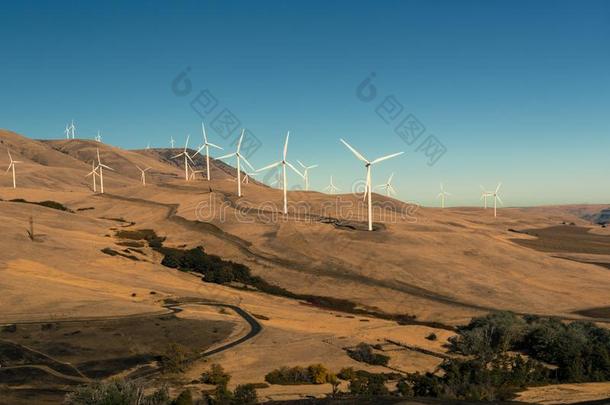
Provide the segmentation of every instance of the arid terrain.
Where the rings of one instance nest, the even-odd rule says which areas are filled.
[[[152,379],[170,384],[206,389],[197,379],[213,363],[220,363],[232,377],[230,384],[263,383],[266,374],[279,367],[321,363],[335,372],[344,367],[390,372],[434,371],[447,354],[446,340],[455,334],[454,327],[495,309],[557,317],[563,320],[588,319],[605,328],[610,325],[610,230],[583,219],[608,207],[589,205],[499,209],[497,219],[491,210],[475,207],[438,209],[422,207],[374,194],[374,232],[365,231],[366,214],[361,195],[289,191],[289,215],[281,215],[282,192],[255,181],[243,185],[243,197],[237,198],[233,167],[213,159],[210,183],[200,176],[187,183],[179,159],[172,161],[172,149],[126,150],[86,140],[39,141],[0,129],[0,167],[7,166],[6,148],[18,159],[16,190],[8,173],[0,178],[0,379],[0,403],[57,403],[74,385],[115,376]],[[200,275],[162,266],[163,255],[149,244],[120,236],[125,231],[151,230],[164,239],[163,246],[180,250],[202,246],[206,253],[247,266],[255,276],[294,295],[271,294],[240,286],[203,282]],[[563,403],[610,398],[609,383],[566,387],[538,387],[524,392],[517,400],[540,403]],[[330,384],[313,385],[272,385],[258,390],[260,398],[278,400],[317,396],[331,392]],[[387,366],[365,365],[349,357],[345,350],[362,342],[376,345],[391,358]],[[159,371],[162,357],[176,343],[190,358],[187,369],[170,379]],[[115,169],[104,171],[105,194],[93,193],[89,172],[98,147],[103,163]],[[151,167],[143,187],[137,167]],[[58,202],[64,210],[37,203],[45,201]]]

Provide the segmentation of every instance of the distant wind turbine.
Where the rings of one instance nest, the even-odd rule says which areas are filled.
[[[100,155],[99,152],[99,148],[97,148],[96,151],[97,153],[98,165],[100,181],[100,191],[103,195],[104,191],[103,171],[104,168],[111,170],[115,170],[110,167],[101,163]]]
[[[251,170],[255,170],[253,166],[249,162],[240,152],[242,142],[244,135],[244,129],[242,129],[241,135],[238,141],[236,152],[225,155],[218,158],[219,159],[224,159],[229,158],[235,156],[237,162],[236,166],[237,172],[237,177],[238,197],[241,197],[241,167],[240,163],[242,159],[248,166],[249,166]]]
[[[247,184],[249,184],[249,179],[252,177],[258,176],[261,173],[251,172],[245,172],[245,175],[243,181],[242,179],[242,183]]]
[[[145,186],[146,184],[146,171],[150,170],[152,168],[148,167],[144,169],[143,169],[136,165],[136,166],[141,173],[141,180],[143,185]]]
[[[441,208],[445,208],[445,202],[446,196],[450,196],[451,195],[450,193],[445,191],[443,183],[440,183],[440,193],[436,197],[441,199]]]
[[[188,181],[189,179],[189,171],[188,173],[189,167],[188,163],[189,159],[194,165],[194,162],[191,157],[188,153],[187,149],[190,136],[191,135],[187,135],[185,146],[183,151],[179,154],[172,157],[172,159],[182,156],[184,157],[185,176],[185,180]]]
[[[338,191],[340,191],[340,189],[334,185],[333,181],[333,177],[331,174],[330,179],[330,183],[327,187],[322,190],[324,191],[328,191],[328,194],[334,194]]]
[[[289,132],[288,130],[286,137],[283,151],[282,160],[278,161],[256,171],[258,172],[270,169],[281,165],[282,171],[283,200],[283,213],[286,214],[288,213],[287,202],[287,181],[286,166],[290,167],[293,171],[299,175],[299,176],[304,177],[304,175],[297,170],[291,163],[286,160],[288,146],[289,136]]]
[[[102,137],[101,136],[99,129],[97,135],[95,138],[95,139],[97,142],[101,142]]]
[[[207,180],[210,181],[210,160],[209,147],[218,148],[216,149],[222,150],[223,148],[219,146],[212,143],[208,142],[208,140],[204,124],[202,121],[202,130],[204,141],[203,145],[199,148],[195,154],[200,153],[201,150],[205,148],[206,158],[206,160]],[[243,129],[242,131],[242,137],[243,135]]]
[[[394,173],[392,173],[385,184],[379,185],[374,188],[384,188],[385,190],[386,196],[391,197],[389,196],[396,195],[396,191],[392,185],[391,183],[394,175]]]
[[[304,169],[303,171],[303,175],[305,182],[305,191],[309,191],[309,170],[318,167],[318,164],[309,166],[304,165],[301,161],[297,160],[297,163]]]
[[[484,208],[487,209],[487,198],[492,196],[493,194],[493,192],[487,191],[485,189],[482,185],[480,185],[481,191],[481,197],[480,199],[484,201]]]
[[[71,139],[75,139],[75,127],[74,120],[71,121],[70,129],[71,135]]]
[[[95,160],[92,160],[92,171],[85,176],[85,177],[92,176],[93,182],[93,189],[94,193],[97,192],[96,181],[96,176],[99,176],[97,169],[95,165]]]
[[[11,155],[10,150],[7,149],[8,154],[10,162],[8,167],[5,173],[7,173],[12,169],[13,188],[16,188],[16,183],[15,164],[18,163],[22,163],[21,161],[17,161],[13,160]]]
[[[173,136],[170,136],[170,144],[172,149],[174,149],[175,144],[175,140],[174,140]]]
[[[65,131],[66,139],[70,139],[70,128],[68,124],[66,124]]]
[[[366,173],[366,182],[364,198],[365,196],[365,199],[368,193],[368,230],[371,231],[373,230],[372,225],[372,200],[371,193],[372,195],[371,184],[371,166],[382,161],[398,156],[405,152],[401,152],[395,153],[378,158],[371,161],[367,160],[364,156],[342,139],[339,140],[360,160],[365,163]]]

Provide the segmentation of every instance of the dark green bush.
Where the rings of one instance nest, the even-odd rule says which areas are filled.
[[[348,349],[347,352],[350,357],[357,361],[362,362],[373,365],[387,365],[390,357],[382,354],[374,353],[372,346],[365,343],[360,343],[353,349]]]

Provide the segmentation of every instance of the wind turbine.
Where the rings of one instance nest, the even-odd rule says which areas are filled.
[[[15,164],[18,163],[23,163],[20,161],[15,161],[13,160],[9,150],[7,149],[8,154],[10,162],[5,174],[8,173],[12,168],[13,188],[16,188],[16,183]]]
[[[170,136],[170,144],[172,149],[174,149],[175,141],[173,137],[174,136]]]
[[[481,192],[481,200],[484,200],[484,208],[487,209],[487,198],[492,196],[493,194],[492,192],[486,191],[484,187],[481,185],[480,184]]]
[[[249,184],[249,179],[252,177],[254,177],[260,174],[261,173],[251,172],[245,172],[245,175],[243,181],[242,179],[242,183],[247,184]]]
[[[282,160],[271,164],[261,169],[257,170],[257,172],[262,171],[282,165],[282,171],[283,179],[282,177],[283,195],[283,213],[286,214],[288,213],[287,204],[287,183],[286,166],[290,167],[293,171],[299,175],[299,176],[304,177],[304,175],[297,170],[293,165],[286,160],[287,152],[289,137],[289,132],[288,130],[286,137],[283,151]]]
[[[66,124],[65,131],[66,139],[70,139],[70,128],[68,124]]]
[[[96,148],[98,163],[99,174],[100,180],[100,191],[103,195],[104,191],[103,172],[103,168],[106,168],[110,170],[115,170],[110,167],[101,163],[100,155],[99,152],[99,148]]]
[[[305,166],[301,161],[297,160],[297,163],[304,169],[303,174],[303,175],[305,182],[305,191],[309,191],[309,170],[318,167],[318,165]]]
[[[101,142],[101,135],[99,129],[97,135],[95,138],[95,139],[97,142]]]
[[[374,188],[385,188],[386,196],[391,197],[389,196],[396,195],[396,191],[392,185],[391,183],[394,175],[394,173],[392,173],[385,184],[379,185]]]
[[[365,163],[366,173],[366,184],[364,197],[366,198],[368,193],[368,230],[371,231],[373,230],[372,225],[372,200],[371,193],[372,195],[371,184],[371,166],[382,161],[398,156],[405,152],[401,152],[395,153],[378,158],[371,161],[368,160],[361,154],[346,142],[342,139],[339,140],[360,160]]]
[[[71,138],[74,139],[75,139],[75,130],[74,119],[73,121],[72,119],[70,128],[71,134]]]
[[[141,179],[144,186],[146,185],[146,174],[145,176],[146,171],[150,170],[152,168],[148,167],[144,169],[143,169],[136,165],[136,166],[141,173]]]
[[[204,148],[205,148],[206,154],[206,164],[207,176],[207,180],[210,181],[210,170],[209,151],[209,147],[218,148],[216,149],[222,150],[223,148],[219,146],[209,142],[206,133],[204,124],[202,121],[202,131],[204,140],[204,144],[199,148],[195,154],[200,153],[200,151]],[[242,137],[243,135],[243,129],[242,131]]]
[[[250,170],[255,170],[253,166],[249,162],[240,152],[241,145],[244,135],[244,129],[242,129],[241,135],[238,142],[236,152],[225,155],[218,158],[219,159],[224,159],[235,156],[236,157],[237,165],[236,163],[237,175],[238,197],[241,197],[241,171],[240,162],[243,158],[243,161],[252,169]],[[209,176],[209,169],[208,174]]]
[[[328,194],[335,194],[336,191],[340,191],[340,189],[334,185],[333,181],[333,177],[331,174],[330,179],[330,183],[327,187],[323,189],[323,191],[327,191],[328,189]]]
[[[437,195],[437,198],[441,198],[441,208],[445,208],[445,200],[446,196],[452,195],[450,193],[445,191],[443,183],[440,183],[440,188],[441,192]]]
[[[191,180],[195,179],[196,174],[205,172],[202,170],[193,170],[191,167],[191,173],[190,171],[189,179],[191,179]]]
[[[177,155],[172,157],[172,159],[177,158],[184,155],[185,178],[186,182],[187,181],[189,180],[189,176],[188,171],[189,167],[188,163],[189,159],[194,165],[194,162],[191,157],[188,153],[187,151],[190,135],[187,135],[185,146],[183,152]]]
[[[497,202],[500,202],[501,205],[504,205],[503,202],[498,193],[502,183],[498,183],[496,190],[490,195],[494,197],[494,218],[497,217]]]
[[[98,172],[97,174],[97,169],[95,165],[95,160],[92,160],[92,171],[84,177],[93,176],[93,189],[94,193],[97,192],[96,181],[96,176],[99,176]]]

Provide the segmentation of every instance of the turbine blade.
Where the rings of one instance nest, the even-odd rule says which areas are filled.
[[[283,157],[284,161],[286,159],[288,144],[290,132],[288,130],[286,137],[283,152]]]
[[[255,169],[250,163],[244,156],[239,155],[239,156],[251,169],[255,171]]]
[[[498,184],[495,192],[497,193],[499,190],[502,184],[501,182],[499,183]]]
[[[303,178],[305,177],[303,173],[299,172],[291,163],[286,161],[286,164],[296,173]]]
[[[378,158],[372,161],[371,164],[375,164],[380,162],[403,154],[405,152],[400,152],[392,154],[382,157]]]
[[[172,157],[170,158],[172,159],[177,158],[183,155],[185,153],[183,152],[179,154]],[[98,160],[99,162],[99,159]]]
[[[225,159],[236,155],[237,153],[235,152],[233,153],[232,153],[216,158],[217,159]]]
[[[501,205],[504,206],[504,204],[502,200],[499,195],[494,196],[497,198],[498,202],[500,202]]]
[[[242,141],[244,136],[244,130],[243,128],[238,142],[237,149],[237,153],[239,153],[241,146]]]
[[[339,140],[349,149],[350,149],[355,156],[362,161],[366,163],[369,163],[367,159],[361,154],[346,142],[345,140],[341,139]]]
[[[388,180],[388,185],[390,184],[394,176],[394,173],[392,173]]]
[[[187,134],[186,144],[185,142],[184,152],[188,151],[187,150],[190,137],[190,133],[188,136]]]
[[[280,161],[278,162],[276,162],[264,167],[257,170],[255,171],[258,172],[264,171],[278,166],[283,162]]]
[[[307,169],[307,168],[301,161],[297,159],[297,162],[302,168]]]
[[[202,121],[202,129],[204,140],[204,144],[207,144],[208,143],[207,136],[204,124]]]
[[[223,150],[223,148],[219,146],[212,143],[207,142],[207,145],[211,147],[216,148],[220,150]]]

